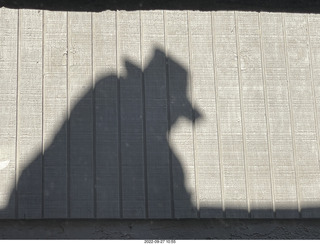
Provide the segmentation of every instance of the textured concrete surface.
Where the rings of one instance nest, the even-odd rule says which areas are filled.
[[[165,218],[317,218],[320,214],[319,124],[320,90],[318,61],[320,52],[319,26],[320,17],[315,14],[268,13],[223,11],[211,12],[183,11],[108,11],[99,13],[55,12],[36,10],[16,10],[0,8],[0,136],[0,217],[24,219],[59,218],[123,218],[128,219]]]
[[[251,240],[255,239],[262,240],[270,239],[279,240],[300,240],[305,239],[314,240],[320,238],[320,222],[316,220],[231,220],[221,219],[222,220],[153,220],[108,220],[54,220],[4,221],[0,221],[0,238],[4,239],[90,239],[129,240],[134,239],[143,240],[147,239],[156,240],[174,240],[195,239],[208,240],[215,239],[226,240],[230,239],[241,240]]]

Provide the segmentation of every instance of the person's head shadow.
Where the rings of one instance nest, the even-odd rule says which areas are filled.
[[[180,108],[169,114],[169,130],[176,123],[178,119],[183,117],[193,123],[197,120],[201,118],[200,112],[193,105],[190,97],[191,85],[189,82],[189,75],[185,67],[184,67],[172,57],[166,57],[165,53],[160,48],[155,48],[152,58],[144,70],[127,60],[125,62],[125,67],[128,72],[126,76],[122,78],[123,83],[129,82],[141,73],[144,79],[143,84],[146,89],[144,96],[152,100],[152,95],[156,96],[155,99],[159,98],[159,97],[167,100],[168,110],[170,110],[170,106],[176,108]],[[159,116],[164,116],[164,114],[159,114]],[[121,84],[122,86],[126,86],[126,84]],[[153,91],[156,88],[158,92]],[[154,93],[149,95],[148,92]]]
[[[171,57],[167,57],[163,51],[156,49],[152,58],[144,70],[129,61],[125,61],[126,76],[108,75],[94,82],[96,87],[88,91],[71,107],[70,118],[66,120],[54,136],[50,145],[45,148],[44,153],[36,156],[21,173],[16,189],[12,189],[9,203],[6,209],[0,210],[0,216],[24,218],[169,218],[197,217],[196,206],[190,201],[190,193],[186,190],[183,164],[170,147],[170,128],[182,117],[188,119],[192,125],[201,116],[190,100],[190,87],[187,70]],[[74,99],[69,96],[69,102]]]
[[[117,153],[113,157],[119,166],[120,172],[113,172],[120,177],[119,189],[121,205],[119,210],[117,204],[110,208],[120,212],[120,216],[126,218],[138,218],[142,217],[157,218],[184,217],[196,217],[196,206],[190,202],[190,195],[185,186],[185,180],[183,164],[178,158],[175,151],[170,148],[169,136],[171,127],[177,125],[177,121],[181,118],[187,119],[190,125],[202,117],[190,100],[191,86],[186,68],[172,57],[167,57],[161,49],[155,49],[152,57],[144,69],[127,60],[123,63],[127,73],[116,79],[112,76],[105,77],[97,82],[95,90],[96,98],[96,119],[101,118],[96,124],[98,130],[112,129],[105,136],[110,138],[114,136],[114,141],[118,141]],[[98,209],[98,213],[104,215],[105,207],[103,211]],[[104,105],[98,104],[100,99],[106,103]],[[108,106],[112,98],[114,106]],[[106,113],[106,108],[110,108],[112,111]],[[112,168],[118,168],[114,164]],[[97,178],[103,179],[103,175]],[[174,209],[178,209],[178,214]]]

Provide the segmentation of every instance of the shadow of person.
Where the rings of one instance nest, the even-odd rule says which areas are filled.
[[[183,66],[157,49],[147,67],[143,70],[128,61],[125,62],[126,76],[108,75],[95,82],[95,88],[80,96],[69,97],[71,111],[69,119],[66,119],[45,150],[34,158],[22,172],[18,180],[17,188],[12,190],[8,206],[0,212],[0,216],[10,218],[111,218],[190,218],[197,217],[197,210],[185,186],[186,180],[183,164],[169,144],[170,130],[182,116],[193,123],[201,116],[193,107],[188,97],[188,75]],[[69,84],[70,91],[79,84]]]

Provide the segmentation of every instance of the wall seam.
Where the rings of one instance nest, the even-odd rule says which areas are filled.
[[[273,219],[275,216],[275,210],[276,212],[275,205],[274,184],[273,169],[272,155],[271,144],[270,126],[269,115],[268,96],[266,73],[266,67],[265,58],[264,45],[262,35],[261,14],[262,13],[258,13],[259,28],[260,40],[260,46],[261,60],[262,74],[263,84],[264,96],[265,116],[267,133],[268,153],[268,157],[270,173],[271,193],[272,201]]]
[[[220,125],[219,104],[219,92],[217,73],[216,52],[216,48],[215,44],[216,38],[214,23],[215,23],[215,13],[211,11],[211,20],[212,48],[213,67],[214,71],[214,83],[215,91],[214,89],[215,95],[216,115],[217,130],[218,148],[219,165],[220,177],[220,181],[221,197],[222,213],[224,218],[226,217],[225,204],[224,182],[223,173],[223,164],[221,146],[221,130]]]
[[[193,152],[193,164],[194,168],[195,184],[195,195],[197,214],[197,218],[200,218],[200,207],[199,198],[198,193],[199,195],[198,184],[199,186],[198,177],[198,167],[196,157],[197,154],[196,149],[196,129],[195,122],[196,124],[195,118],[194,104],[195,106],[194,97],[194,87],[192,71],[192,54],[191,50],[192,46],[191,36],[190,29],[190,22],[189,11],[187,11],[187,21],[188,41],[188,54],[189,58],[188,63],[189,61],[188,69],[189,73],[188,77],[190,94],[191,103],[192,107],[192,112],[191,110],[192,116],[191,115],[192,121],[191,120],[192,133],[192,138],[193,144],[192,142]]]
[[[290,66],[288,58],[287,41],[286,29],[284,28],[286,27],[285,22],[285,18],[282,13],[281,15],[282,19],[282,25],[284,41],[285,56],[286,70],[287,81],[288,85],[287,86],[289,107],[290,117],[291,129],[290,127],[291,132],[292,140],[293,158],[295,175],[296,188],[297,200],[299,217],[301,217],[300,193],[299,189],[298,180],[298,176],[296,158],[296,152],[295,135],[294,120],[293,116],[292,101],[291,95],[290,78]]]
[[[246,159],[247,161],[247,156],[246,131],[244,118],[243,109],[243,95],[242,90],[243,90],[242,86],[241,67],[241,63],[240,54],[241,56],[240,49],[240,45],[238,25],[238,14],[234,11],[235,27],[236,44],[237,48],[237,67],[238,75],[239,93],[240,105],[241,123],[242,127],[243,153],[244,164],[245,176],[246,196],[248,215],[250,219],[251,215],[250,196],[250,194],[248,179],[248,171],[247,164]]]

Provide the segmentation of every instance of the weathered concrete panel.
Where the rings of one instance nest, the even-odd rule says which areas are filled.
[[[286,50],[285,37],[283,33],[283,21],[282,14],[261,14],[261,25],[262,35],[261,33],[262,42],[265,48],[264,61],[265,59],[265,78],[266,106],[268,109],[267,117],[269,122],[270,144],[270,155],[272,171],[272,176],[274,192],[274,205],[276,216],[281,218],[286,217],[298,217],[298,200],[295,167],[294,151],[292,145],[292,138],[290,110],[288,91],[287,75]]]
[[[196,182],[198,195],[197,202],[197,207],[200,211],[200,217],[203,218],[223,217],[222,204],[222,194],[221,187],[219,151],[217,115],[216,85],[214,65],[215,62],[214,57],[213,32],[212,25],[213,18],[212,13],[190,12],[188,13],[190,52],[191,58],[190,62],[193,94],[193,100],[194,108],[200,112],[201,117],[196,119],[194,129],[194,144],[196,168]],[[217,206],[214,209],[210,208],[211,205]]]
[[[141,17],[140,12],[129,12],[119,11],[117,15],[118,72],[120,80],[120,109],[121,143],[121,161],[122,183],[122,218],[146,218],[146,190],[145,179],[144,128],[145,118],[143,101],[144,101],[143,87],[141,65]],[[124,56],[127,61],[124,63]]]
[[[116,20],[116,12],[104,12],[102,13],[94,13],[92,17],[93,49],[93,67],[94,97],[95,109],[94,113],[95,119],[94,129],[95,139],[94,143],[95,147],[95,167],[96,180],[95,184],[96,218],[120,218],[120,199],[119,154],[119,146],[118,95],[118,80],[116,75],[117,67],[117,48],[115,48],[117,43]]]
[[[99,13],[57,12],[30,10],[11,10],[2,8],[0,12],[0,108],[1,112],[0,129],[0,218],[195,218],[307,218],[320,216],[320,175],[319,162],[320,122],[320,69],[317,64],[320,59],[319,16],[314,14],[265,13],[220,11],[214,12],[179,11],[107,11]]]
[[[257,13],[243,13],[236,14],[237,41],[239,57],[238,56],[241,106],[243,122],[243,139],[245,154],[248,198],[249,212],[252,218],[260,218],[258,217],[268,218],[273,217],[273,197],[270,162],[270,145],[268,142],[268,130],[266,116],[265,99],[266,97],[264,83],[265,79],[264,72],[264,61],[262,58],[263,53],[260,36],[261,29],[260,20],[260,15]]]
[[[17,99],[17,59],[18,27],[18,11],[1,8],[0,11],[0,62],[0,111],[1,115],[0,126],[0,176],[1,180],[0,189],[0,208],[5,208],[5,211],[0,211],[0,218],[15,218],[15,193],[11,194],[12,191],[15,192],[15,180],[16,158],[16,144],[17,140],[16,126],[17,121],[16,117]],[[10,208],[6,208],[9,203]]]
[[[70,218],[94,218],[94,178],[93,123],[93,88],[92,65],[92,19],[90,13],[68,13],[68,90],[69,132],[70,137],[69,148],[69,184]]]
[[[167,54],[172,56],[175,52],[174,60],[168,60],[168,67],[169,98],[170,106],[170,135],[169,144],[171,148],[173,184],[174,212],[174,217],[179,218],[193,218],[197,216],[197,212],[196,205],[197,201],[196,182],[193,138],[194,140],[194,132],[192,123],[193,117],[192,104],[192,85],[189,72],[190,66],[189,31],[188,26],[188,12],[177,12],[165,11],[165,33]]]
[[[239,79],[238,55],[236,33],[236,25],[235,14],[232,12],[216,12],[214,18],[214,43],[216,50],[216,64],[217,104],[217,109],[219,117],[220,127],[219,135],[221,155],[220,157],[221,163],[221,172],[223,192],[223,210],[227,217],[235,218],[248,217],[248,212],[247,179],[244,154],[243,125],[241,110]],[[224,57],[228,57],[227,61]]]
[[[43,178],[44,218],[68,218],[68,183],[67,164],[68,160],[67,133],[68,106],[67,95],[68,90],[67,77],[67,14],[62,12],[53,12],[45,11],[43,14],[44,21],[43,38],[43,45],[44,51],[43,56],[44,60],[43,69],[43,75],[44,83],[43,92],[44,108],[43,115],[44,131],[43,138],[46,151],[43,161]]]
[[[171,181],[169,151],[169,147],[166,134],[167,135],[169,127],[168,120],[167,81],[166,54],[160,51],[164,49],[165,42],[164,11],[143,11],[141,14],[141,43],[142,61],[145,104],[144,106],[145,114],[145,155],[147,194],[148,218],[172,218],[173,209],[172,208]]]
[[[19,10],[19,31],[18,54],[18,125],[17,138],[18,142],[17,149],[17,167],[16,176],[19,180],[18,187],[18,203],[18,218],[41,218],[43,209],[42,202],[43,190],[42,186],[43,142],[43,71],[43,48],[43,32],[42,28],[43,12],[34,10]]]

